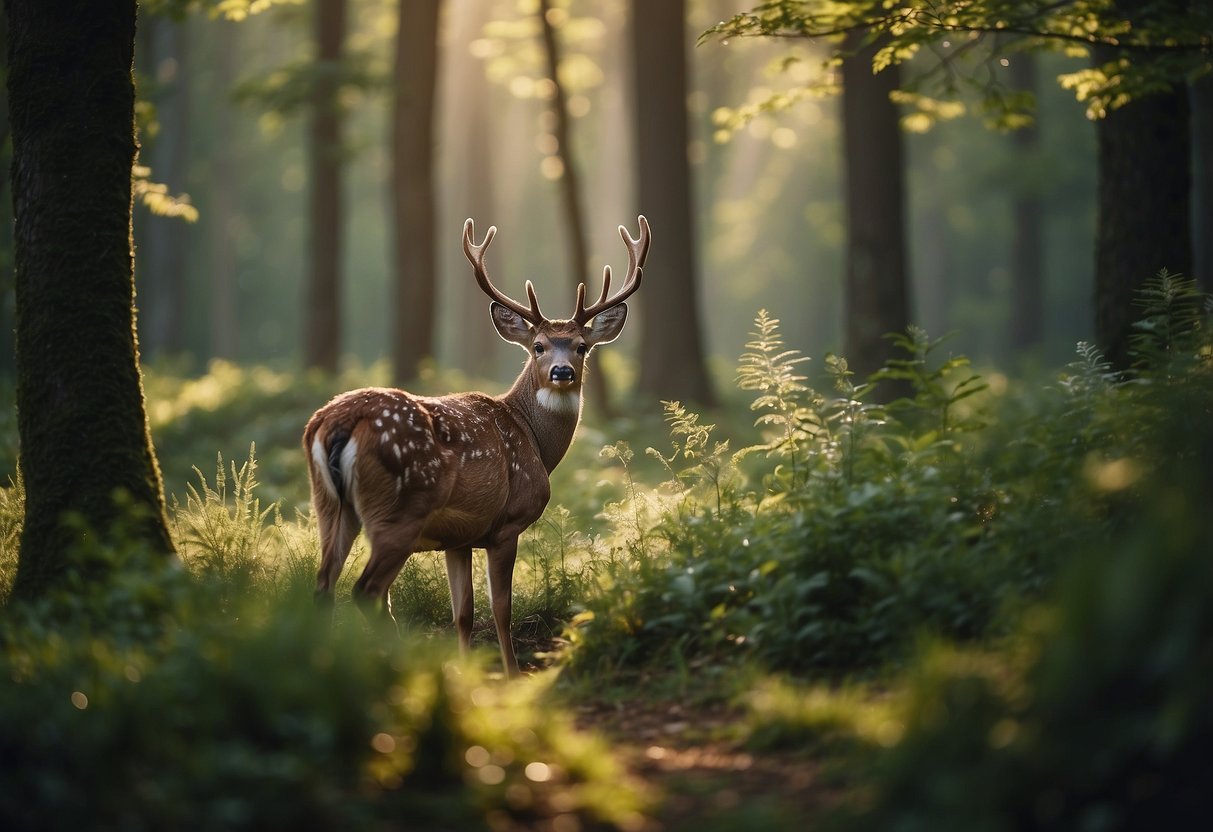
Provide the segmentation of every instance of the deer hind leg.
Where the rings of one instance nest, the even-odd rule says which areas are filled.
[[[395,620],[391,614],[389,594],[390,587],[415,549],[421,530],[421,522],[406,521],[392,524],[367,524],[366,528],[371,550],[369,561],[353,587],[353,597],[369,620],[380,622],[390,629],[395,629]]]
[[[473,620],[472,551],[471,546],[446,551],[446,570],[450,588],[453,618],[457,633],[461,652],[466,655],[470,648],[470,642]]]
[[[514,537],[506,542],[487,549],[488,575],[488,585],[492,612],[500,646],[506,677],[515,678],[521,675],[513,647],[511,633],[512,599],[512,583],[513,571],[517,553],[518,539]]]
[[[361,522],[352,506],[343,504],[322,488],[316,490],[313,497],[315,506],[321,545],[321,563],[318,571],[315,595],[316,605],[331,608],[333,603],[333,591],[349,554],[353,543],[361,528]]]

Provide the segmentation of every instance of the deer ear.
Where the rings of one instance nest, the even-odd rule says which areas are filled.
[[[626,321],[627,306],[624,302],[601,312],[593,320],[585,337],[586,342],[592,346],[613,342],[620,334]]]
[[[493,300],[490,306],[490,313],[492,321],[500,337],[507,341],[528,347],[531,332],[531,328],[524,318],[516,312]]]

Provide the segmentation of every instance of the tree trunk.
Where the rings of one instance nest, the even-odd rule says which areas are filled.
[[[422,362],[433,355],[435,338],[436,292],[435,212],[433,139],[440,0],[400,0],[395,73],[395,104],[393,124],[393,205],[395,210],[396,318],[394,337],[394,374],[400,385],[416,377]]]
[[[892,354],[884,334],[904,331],[909,322],[909,298],[904,225],[904,157],[898,110],[888,95],[899,87],[899,68],[893,65],[874,75],[871,61],[881,42],[860,47],[858,36],[850,39],[858,51],[842,61],[842,109],[846,181],[847,237],[844,326],[845,354],[851,368],[862,378],[881,367]]]
[[[145,141],[140,161],[151,169],[151,181],[166,184],[172,194],[180,192],[186,185],[190,129],[190,91],[188,22],[159,15],[141,23],[140,47],[148,50],[139,56],[141,69],[150,78],[159,129],[154,137]],[[135,221],[139,255],[137,281],[142,298],[141,344],[146,355],[177,354],[185,350],[187,303],[186,271],[190,227],[182,218],[155,215],[141,207]]]
[[[1140,98],[1110,113],[1097,124],[1098,152],[1098,213],[1096,241],[1095,306],[1095,337],[1105,356],[1118,368],[1128,368],[1130,327],[1139,312],[1134,306],[1136,289],[1163,268],[1173,273],[1191,274],[1189,108],[1186,88]]]
[[[234,127],[230,91],[237,78],[237,56],[240,52],[241,25],[230,21],[217,20],[210,24],[218,28],[219,38],[215,68],[215,85],[219,93],[212,119],[214,134],[219,138],[212,151],[210,216],[204,216],[203,221],[209,225],[209,243],[211,251],[211,281],[209,293],[209,349],[211,357],[231,359],[238,355],[237,296],[237,246],[231,232],[231,222],[238,209],[238,184],[241,180],[239,168],[239,144],[232,138]]]
[[[8,141],[10,134],[9,109],[6,85],[0,85],[0,340],[0,375],[12,375],[15,369],[14,352],[12,339],[15,326],[13,284],[13,250],[11,209],[12,201],[7,192],[9,181],[1,172],[10,170],[11,164]],[[7,14],[0,13],[0,66],[7,68],[8,19]]]
[[[684,0],[632,3],[630,27],[634,62],[633,80],[639,205],[654,229],[654,243],[646,265],[643,297],[638,305],[642,326],[638,393],[649,398],[686,401],[708,406],[716,402],[707,371],[699,308],[699,268],[694,235],[691,171],[688,159],[686,28]]]
[[[1010,345],[1015,350],[1027,349],[1040,343],[1043,333],[1044,297],[1044,266],[1042,218],[1044,207],[1032,179],[1028,177],[1013,196],[1012,207],[1013,235],[1010,262],[1012,303]],[[1025,53],[1012,58],[1011,82],[1016,90],[1035,94],[1037,90],[1035,59],[1033,55]],[[1037,154],[1039,142],[1037,128],[1035,124],[1016,130],[1012,137],[1015,158],[1022,164],[1031,162]]]
[[[1193,174],[1192,231],[1194,249],[1193,254],[1193,275],[1205,292],[1213,291],[1213,75],[1205,75],[1190,84],[1190,101],[1192,125]]]
[[[13,190],[15,220],[18,426],[26,488],[25,520],[13,597],[33,598],[45,593],[77,567],[70,560],[75,533],[62,522],[69,511],[82,518],[98,535],[107,536],[121,514],[114,492],[122,489],[141,513],[126,535],[142,538],[157,555],[171,553],[161,480],[150,439],[140,375],[134,321],[131,172],[136,153],[132,68],[137,0],[99,4],[92,0],[9,0],[9,90],[14,151]]]
[[[1164,268],[1173,273],[1192,273],[1190,108],[1186,86],[1181,85],[1141,98],[1109,112],[1097,125],[1098,159],[1098,204],[1094,298],[1096,341],[1111,364],[1122,369],[1129,367],[1129,336],[1138,312],[1134,305],[1137,287]],[[1114,11],[1142,26],[1149,25],[1153,0],[1117,0]],[[1105,47],[1094,50],[1099,65],[1122,57],[1117,49]],[[1138,53],[1134,61],[1149,60]]]
[[[571,128],[564,89],[558,74],[560,54],[556,33],[549,14],[551,6],[549,0],[539,0],[539,14],[549,77],[554,87],[552,102],[555,118],[555,135],[558,155],[563,169],[560,179],[564,208],[563,214],[568,225],[569,254],[572,267],[572,285],[575,290],[578,283],[587,282],[587,292],[592,298],[594,289],[583,276],[589,273],[588,247],[579,175],[571,147]],[[600,365],[595,372],[586,374],[585,390],[599,413],[609,415],[611,410],[605,376]]]
[[[305,365],[334,373],[337,369],[340,347],[341,291],[340,271],[343,212],[342,199],[342,139],[340,106],[338,101],[340,68],[346,24],[346,0],[316,0],[313,20],[318,69],[323,74],[314,88],[309,136],[311,176],[310,203],[310,271],[305,314],[306,323],[304,357]]]
[[[481,230],[494,223],[497,207],[494,173],[498,137],[494,135],[488,82],[481,62],[466,60],[471,43],[481,37],[483,25],[489,14],[485,0],[478,2],[453,4],[447,13],[452,16],[451,53],[458,59],[443,64],[451,70],[444,78],[442,100],[449,103],[446,120],[449,138],[447,148],[456,161],[453,186],[456,196],[456,219],[474,218]],[[452,348],[453,362],[475,377],[486,377],[492,374],[500,340],[488,322],[489,301],[476,284],[467,263],[460,256],[457,268],[445,270],[451,278],[451,295],[458,314]],[[509,246],[509,237],[497,238],[493,243],[496,262],[505,262],[502,252]]]

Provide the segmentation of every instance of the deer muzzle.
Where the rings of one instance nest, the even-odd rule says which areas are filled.
[[[565,384],[574,382],[576,377],[574,369],[570,366],[566,365],[559,365],[551,367],[550,376],[550,381],[560,384]]]

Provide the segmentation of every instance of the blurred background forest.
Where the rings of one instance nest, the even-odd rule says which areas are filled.
[[[340,361],[368,364],[390,356],[393,336],[392,84],[398,5],[394,0],[252,3],[265,11],[236,22],[213,9],[183,13],[172,3],[144,3],[137,44],[142,156],[151,180],[189,204],[160,215],[139,204],[135,216],[140,340],[144,362],[201,372],[213,357],[293,368],[307,362],[308,275],[318,262],[308,204],[313,149],[340,162],[340,199],[331,205],[340,296]],[[501,227],[493,268],[508,292],[530,277],[553,310],[572,305],[572,285],[622,254],[613,230],[647,209],[637,199],[634,122],[636,106],[626,1],[556,3],[550,14],[563,49],[559,77],[571,124],[571,152],[581,174],[589,263],[571,268],[560,189],[557,123],[535,0],[470,0],[444,4],[432,48],[437,50],[434,163],[437,311],[432,353],[436,363],[507,381],[518,356],[496,344],[457,242],[464,217]],[[1023,361],[1058,363],[1090,332],[1095,198],[1095,133],[1082,107],[1053,77],[1082,63],[1055,55],[1024,55],[1004,69],[1008,87],[1032,86],[1039,106],[1034,128],[1006,134],[969,117],[906,124],[907,208],[912,320],[935,334],[957,330],[955,347],[981,364]],[[838,98],[812,95],[781,112],[762,112],[735,129],[727,125],[738,109],[803,85],[824,53],[810,42],[752,39],[695,43],[702,31],[741,9],[726,0],[692,0],[684,19],[695,262],[707,353],[732,365],[758,308],[779,310],[788,341],[815,355],[841,348],[844,215]],[[1024,242],[1014,207],[1022,197],[1033,200],[1039,284],[1018,286],[1012,270],[1013,250]],[[323,148],[310,138],[313,89],[335,83],[340,127]],[[313,16],[334,5],[345,7],[340,54],[321,61]],[[1040,328],[1023,335],[1014,314],[1016,290],[1040,291]],[[11,241],[4,241],[0,309],[6,334],[12,330]],[[0,351],[0,372],[12,373],[11,343]],[[642,340],[631,336],[616,348],[635,357]],[[655,250],[669,239],[656,224]],[[668,279],[650,270],[650,285]]]

